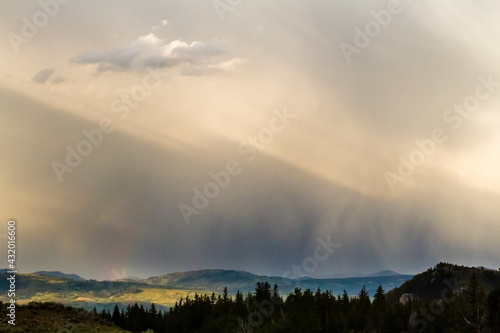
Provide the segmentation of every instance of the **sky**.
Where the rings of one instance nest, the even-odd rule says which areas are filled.
[[[0,209],[2,249],[6,244],[7,220],[16,219],[18,271],[57,270],[99,280],[129,276],[145,277],[180,271],[218,268],[242,270],[258,274],[327,277],[354,272],[368,273],[389,269],[402,273],[418,273],[441,262],[500,268],[500,113],[500,4],[496,1],[278,1],[217,0],[203,1],[41,1],[1,1],[0,78]]]

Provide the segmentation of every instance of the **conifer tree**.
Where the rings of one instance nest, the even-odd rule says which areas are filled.
[[[370,315],[371,326],[374,331],[378,333],[382,333],[384,330],[384,317],[386,313],[386,300],[385,293],[381,285],[377,289],[372,305]]]
[[[117,304],[116,303],[113,312],[112,318],[115,325],[120,325],[120,312]]]
[[[485,306],[485,296],[484,292],[482,288],[479,284],[477,277],[475,273],[473,273],[470,280],[467,288],[466,299],[466,305],[462,316],[464,320],[475,332],[480,333],[483,327],[483,323],[485,320],[486,311]]]

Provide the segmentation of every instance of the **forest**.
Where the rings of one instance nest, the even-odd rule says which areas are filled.
[[[329,291],[296,289],[284,299],[280,296],[278,286],[271,287],[268,282],[257,282],[255,292],[244,296],[239,292],[233,297],[229,297],[225,288],[223,295],[196,295],[192,299],[188,297],[182,299],[171,308],[163,313],[157,310],[154,304],[148,309],[135,304],[121,310],[116,305],[113,313],[104,311],[97,315],[124,329],[134,332],[169,332],[173,333],[192,332],[299,332],[382,333],[421,332],[448,333],[469,332],[500,333],[500,288],[495,289],[486,295],[474,273],[465,290],[451,291],[441,299],[437,300],[430,297],[426,299],[416,298],[401,302],[389,303],[383,289],[380,285],[375,295],[368,295],[364,286],[356,297],[351,297],[345,292],[341,295],[334,295]]]

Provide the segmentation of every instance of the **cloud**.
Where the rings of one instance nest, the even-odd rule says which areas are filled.
[[[50,78],[54,73],[56,71],[53,69],[44,69],[37,73],[32,79],[35,82],[41,84],[45,84]]]
[[[55,76],[55,70],[53,69],[44,69],[37,73],[32,79],[32,81],[37,82],[35,83],[42,84],[49,83],[53,85],[56,85],[62,82],[66,81],[66,79],[62,77],[58,76]]]
[[[227,15],[228,21],[222,25],[215,12],[180,1],[121,6],[115,5],[74,4],[66,9],[48,34],[41,34],[36,47],[25,47],[18,57],[7,53],[0,76],[13,91],[4,91],[0,146],[5,162],[0,178],[9,190],[1,199],[9,209],[2,218],[17,217],[25,230],[24,271],[63,270],[90,277],[115,277],[109,270],[127,267],[132,275],[150,275],[187,269],[228,268],[279,275],[313,254],[317,236],[329,235],[343,246],[316,271],[317,276],[348,271],[378,271],[387,268],[402,272],[418,272],[441,261],[498,267],[499,202],[500,128],[497,111],[500,104],[500,88],[454,131],[443,119],[443,113],[475,92],[479,76],[493,75],[494,82],[500,80],[500,72],[495,64],[500,48],[490,41],[498,40],[499,3],[450,4],[402,1],[403,10],[347,63],[338,44],[355,42],[356,27],[362,30],[374,17],[369,13],[387,9],[387,0],[360,6],[345,2],[304,2],[292,0],[285,5],[251,2]],[[123,121],[113,112],[110,99],[139,84],[145,67],[163,67],[162,72],[213,78],[180,80],[159,87]],[[178,210],[178,203],[192,203],[194,187],[200,189],[212,179],[208,172],[222,170],[230,159],[240,160],[243,170],[187,227]],[[101,117],[110,117],[117,127],[60,185],[50,165],[53,160],[65,162],[67,145],[75,149],[85,130],[96,128]],[[248,164],[237,152],[238,143],[268,126],[271,109],[285,104],[300,117]],[[427,139],[436,127],[442,127],[449,137],[392,194],[384,178],[384,171],[398,172],[399,156],[406,158],[417,148],[415,141]],[[46,67],[45,58],[59,67],[39,72],[30,90],[14,84]],[[35,94],[58,82],[60,71],[72,80],[50,88],[58,94]],[[117,75],[89,76],[85,65],[98,72],[128,72]],[[162,12],[175,17],[175,27],[162,23]],[[114,43],[118,33],[135,37],[120,44]],[[9,32],[12,23],[5,19],[0,24]],[[123,20],[123,13],[134,13],[132,20]],[[160,30],[136,34],[153,26]],[[82,260],[75,267],[75,257],[97,259]],[[226,75],[245,69],[243,75]],[[36,95],[36,101],[29,102],[29,94]],[[259,33],[250,29],[258,23]],[[58,105],[54,111],[46,105]]]
[[[225,71],[233,71],[238,70],[243,66],[247,65],[249,61],[248,60],[248,59],[237,58],[233,58],[233,59],[223,62],[220,63],[212,67],[218,69]]]
[[[63,82],[67,80],[61,77],[57,76],[55,77],[53,77],[51,81],[51,84],[58,84]]]
[[[169,20],[164,19],[162,20],[161,20],[160,24],[154,25],[152,28],[152,30],[156,30],[164,26],[170,25],[171,24],[167,21]]]
[[[240,71],[243,67],[249,63],[248,59],[237,58],[233,58],[233,59],[216,64],[204,65],[191,64],[188,66],[184,66],[182,70],[182,74],[189,76],[211,75],[223,73]]]
[[[440,184],[450,192],[428,199],[428,192],[417,193],[386,202],[331,184],[262,153],[250,164],[235,153],[235,143],[223,140],[217,141],[218,153],[189,147],[182,150],[156,145],[118,131],[105,136],[103,144],[95,149],[61,184],[57,182],[50,165],[54,159],[63,162],[66,156],[65,145],[76,145],[75,133],[94,128],[95,123],[51,109],[0,90],[0,96],[12,106],[1,114],[7,121],[0,124],[1,133],[6,138],[14,138],[16,143],[5,150],[5,171],[0,178],[11,191],[0,198],[10,207],[9,213],[19,219],[30,232],[26,234],[25,265],[34,271],[44,268],[64,270],[94,278],[112,278],[111,268],[129,266],[133,275],[152,275],[189,269],[212,268],[242,269],[261,274],[280,275],[313,254],[317,237],[331,236],[331,240],[343,244],[314,274],[319,276],[336,272],[361,270],[368,272],[390,267],[405,272],[417,272],[444,260],[462,263],[477,262],[487,265],[494,263],[497,258],[498,213],[495,206],[499,196],[485,194],[452,184],[446,177],[440,177]],[[243,168],[242,174],[230,179],[230,184],[195,217],[190,225],[185,224],[178,209],[179,202],[192,203],[194,187],[200,188],[211,179],[208,172],[221,170],[229,158],[238,160]],[[100,258],[73,265],[76,256],[84,258]],[[478,227],[471,230],[468,223],[472,216]],[[58,229],[60,238],[50,233]],[[38,253],[45,253],[42,261]]]
[[[222,41],[215,39],[204,42],[202,41],[194,41],[190,43],[180,40],[175,40],[167,43],[152,33],[140,37],[126,46],[103,51],[89,51],[81,53],[71,60],[79,64],[98,64],[97,71],[102,72],[110,71],[115,72],[135,70],[140,71],[148,67],[181,67],[185,69],[188,74],[190,72],[200,74],[207,72],[214,72],[214,70],[225,71],[234,70],[246,61],[246,59],[235,58],[221,63],[216,62],[215,57],[220,56],[226,53],[225,47]]]

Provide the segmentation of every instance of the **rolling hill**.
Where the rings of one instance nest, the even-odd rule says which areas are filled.
[[[412,275],[387,275],[346,278],[317,279],[311,278],[306,278],[294,279],[272,276],[261,276],[242,271],[226,270],[199,270],[186,272],[168,274],[160,276],[148,278],[140,281],[144,283],[153,285],[172,286],[187,288],[196,288],[215,291],[220,294],[226,286],[229,294],[235,294],[238,290],[245,293],[254,291],[256,283],[260,281],[267,281],[272,285],[277,284],[281,294],[287,294],[292,293],[295,288],[310,289],[314,291],[319,288],[322,290],[329,290],[336,294],[341,294],[344,289],[351,295],[357,295],[363,286],[366,286],[369,295],[375,294],[377,287],[381,284],[385,290],[389,290],[399,286],[404,282],[412,277]]]
[[[98,311],[104,309],[112,311],[115,303],[124,308],[129,304],[138,303],[149,307],[151,303],[155,303],[159,309],[165,310],[176,303],[181,297],[192,296],[196,293],[212,293],[208,290],[179,288],[171,286],[157,286],[131,281],[117,281],[75,280],[66,278],[33,274],[16,274],[16,304],[26,304],[32,301],[41,302],[55,302],[91,310],[95,306]],[[9,287],[7,279],[8,273],[0,274],[0,301],[7,302],[7,291]]]
[[[84,280],[85,279],[75,274],[66,274],[59,271],[38,271],[33,273],[33,274],[38,275],[43,275],[55,277],[64,278],[81,281],[82,280]]]
[[[439,299],[444,288],[456,290],[465,290],[473,274],[475,274],[486,295],[496,288],[500,287],[500,271],[491,270],[491,269],[461,266],[447,263],[439,263],[434,268],[430,268],[426,271],[416,275],[411,279],[405,282],[400,286],[388,292],[387,297],[388,301],[392,303],[397,302],[402,294],[411,294],[422,299],[429,298]]]
[[[292,292],[296,288],[316,290],[329,290],[336,294],[341,294],[344,289],[351,295],[357,295],[365,284],[370,296],[375,293],[377,286],[382,285],[385,290],[393,289],[412,277],[411,275],[399,275],[325,279],[316,279],[310,278],[292,279],[280,277],[272,277],[255,275],[247,272],[230,270],[200,270],[196,271],[173,273],[141,280],[98,281],[78,279],[77,275],[58,272],[38,272],[30,274],[18,274],[16,278],[16,296],[19,304],[26,304],[31,301],[42,302],[57,302],[76,307],[81,307],[91,311],[94,305],[99,312],[103,309],[112,311],[115,303],[122,308],[134,303],[143,304],[148,307],[154,302],[159,309],[167,309],[172,306],[182,297],[194,297],[194,293],[203,294],[221,293],[226,286],[230,295],[234,295],[238,290],[243,293],[254,292],[256,283],[267,280],[271,285],[278,284],[280,293],[284,296]],[[8,288],[7,273],[4,269],[0,273],[0,301],[6,301],[6,292]]]

